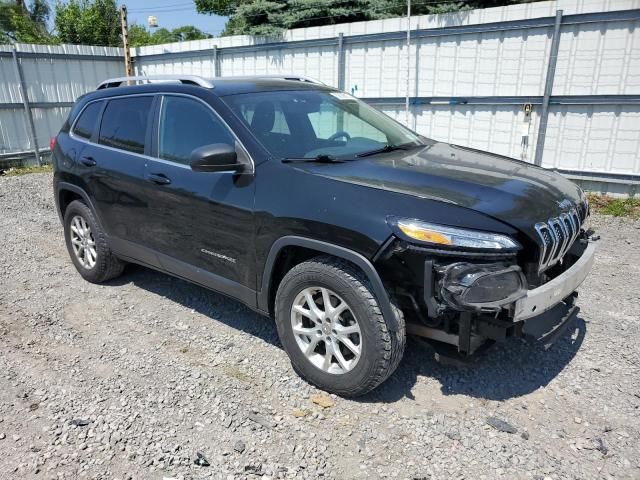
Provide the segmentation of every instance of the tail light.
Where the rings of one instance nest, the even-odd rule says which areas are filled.
[[[53,153],[56,143],[56,137],[54,136],[50,137],[49,146],[51,153]]]

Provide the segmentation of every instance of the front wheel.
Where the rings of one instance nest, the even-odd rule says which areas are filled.
[[[350,263],[330,257],[319,257],[297,265],[286,274],[277,290],[275,315],[279,336],[295,371],[309,382],[326,391],[347,397],[354,397],[371,391],[391,375],[401,360],[405,343],[404,319],[400,310],[394,307],[400,329],[396,332],[390,331],[366,277]]]

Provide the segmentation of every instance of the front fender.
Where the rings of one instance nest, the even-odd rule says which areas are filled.
[[[271,247],[263,271],[261,288],[257,295],[258,309],[265,311],[269,310],[268,302],[272,291],[276,286],[272,284],[272,274],[278,255],[282,249],[288,246],[296,246],[306,248],[347,260],[361,269],[371,284],[382,313],[390,330],[396,333],[399,329],[399,324],[391,306],[391,301],[378,273],[371,262],[364,256],[352,250],[326,242],[297,236],[284,236],[275,241]]]

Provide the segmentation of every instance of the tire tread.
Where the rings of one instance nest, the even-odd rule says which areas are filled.
[[[102,283],[117,277],[122,274],[126,264],[116,257],[108,246],[106,235],[97,221],[94,212],[85,203],[80,200],[75,200],[67,206],[65,213],[65,228],[67,228],[69,216],[70,218],[75,210],[90,222],[96,243],[97,257],[97,269],[93,271],[84,271],[79,268],[78,270],[85,280],[95,283]],[[70,255],[73,257],[73,250],[68,246]],[[67,237],[67,231],[64,236]]]
[[[378,333],[379,340],[377,347],[383,353],[379,357],[373,374],[365,378],[361,383],[337,390],[334,392],[346,397],[355,397],[368,393],[387,379],[396,370],[403,356],[406,341],[404,317],[401,310],[392,302],[392,308],[396,315],[396,319],[399,327],[397,332],[390,331],[382,313],[369,281],[359,269],[349,262],[332,256],[319,256],[298,264],[287,273],[280,284],[277,295],[282,295],[281,289],[292,279],[296,276],[311,271],[315,271],[344,279],[350,284],[365,303],[370,314],[370,319]],[[296,372],[301,371],[292,358],[292,363]],[[279,318],[279,313],[276,307],[276,318]]]

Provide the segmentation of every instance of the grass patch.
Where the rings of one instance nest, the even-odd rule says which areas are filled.
[[[591,211],[596,213],[618,217],[623,217],[640,218],[640,198],[628,198],[624,199],[620,198],[616,198],[604,195],[588,194],[591,210]]]
[[[13,167],[9,169],[4,171],[4,175],[9,176],[16,176],[34,173],[43,173],[52,172],[52,164],[46,164],[41,166],[35,166]]]
[[[251,377],[236,367],[231,365],[226,365],[221,368],[226,375],[236,379],[245,383],[251,383]]]

